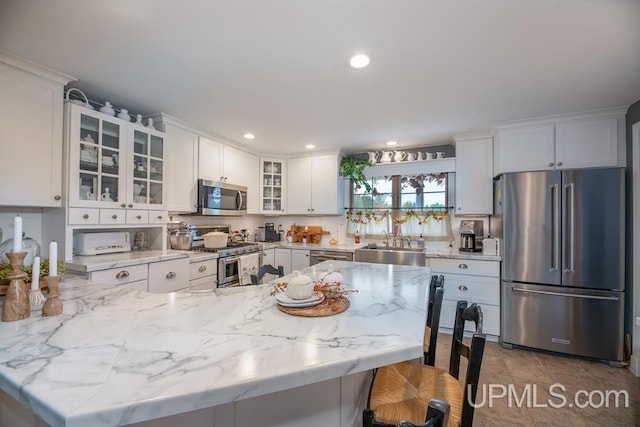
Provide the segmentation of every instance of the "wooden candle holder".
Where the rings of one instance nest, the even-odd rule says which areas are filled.
[[[59,297],[59,283],[61,279],[61,276],[45,276],[44,279],[46,282],[49,289],[48,293],[47,298],[42,308],[42,316],[53,316],[57,315],[62,314],[63,310],[62,302]]]
[[[28,275],[22,269],[23,262],[28,252],[9,252],[5,254],[9,259],[13,271],[5,277],[10,280],[5,297],[2,314],[2,321],[8,322],[12,321],[21,320],[30,317],[30,306],[27,289],[24,280]]]

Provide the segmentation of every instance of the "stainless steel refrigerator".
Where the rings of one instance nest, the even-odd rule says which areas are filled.
[[[503,343],[593,358],[608,360],[614,364],[623,360],[624,266],[624,168],[608,168],[539,172],[506,173],[495,180],[495,216],[492,220],[492,229],[497,236],[503,238],[501,298],[501,339]]]

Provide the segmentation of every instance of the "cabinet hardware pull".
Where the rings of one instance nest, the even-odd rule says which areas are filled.
[[[126,278],[130,276],[130,274],[127,270],[123,270],[119,272],[115,275],[116,279],[119,279]]]
[[[157,217],[158,219],[162,219],[163,218],[162,215],[158,215]]]
[[[467,269],[468,267],[468,265],[463,263],[462,263],[458,265],[458,268],[463,269]]]
[[[84,219],[88,219],[89,218],[89,214],[85,213],[83,216]]]
[[[200,271],[198,272],[205,272],[207,268],[205,268],[207,267],[203,265],[201,266],[200,266],[198,270]]]
[[[563,164],[563,162],[558,162],[557,164],[558,166],[562,166]]]
[[[123,208],[127,207],[126,206],[125,202],[124,204],[123,202],[120,206]]]
[[[174,272],[169,272],[168,274],[167,272],[166,278],[168,279],[172,279],[176,277],[176,273]]]
[[[467,291],[468,289],[466,285],[460,285],[459,284],[458,289],[462,291]]]
[[[136,218],[139,220],[142,218],[141,215],[137,215]]]
[[[457,210],[461,210],[461,207],[457,207]]]
[[[549,167],[553,167],[554,163],[552,162],[551,161],[548,165]]]
[[[115,219],[113,220],[117,219],[117,215],[115,213],[113,216],[112,214],[112,219]]]
[[[133,204],[128,204],[128,207],[131,208],[133,207]]]
[[[61,200],[61,196],[60,195],[56,195],[55,197],[54,195],[54,198],[56,201]]]

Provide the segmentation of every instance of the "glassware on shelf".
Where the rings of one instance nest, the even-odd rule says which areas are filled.
[[[105,105],[98,110],[104,114],[111,116],[115,116],[115,111],[112,106],[112,105],[109,101],[105,101]]]
[[[31,238],[25,236],[25,231],[22,234],[23,237],[22,242],[22,252],[28,252],[23,262],[24,266],[32,265],[34,257],[40,256],[40,247],[39,243],[35,240]],[[0,246],[0,253],[2,258],[0,260],[6,263],[9,263],[9,261],[5,254],[13,250],[13,237],[1,243]]]

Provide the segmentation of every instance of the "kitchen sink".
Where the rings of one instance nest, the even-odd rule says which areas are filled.
[[[366,247],[361,248],[354,250],[354,261],[390,264],[410,265],[419,266],[425,266],[426,264],[424,249],[420,248],[388,247],[379,247],[371,245]]]

